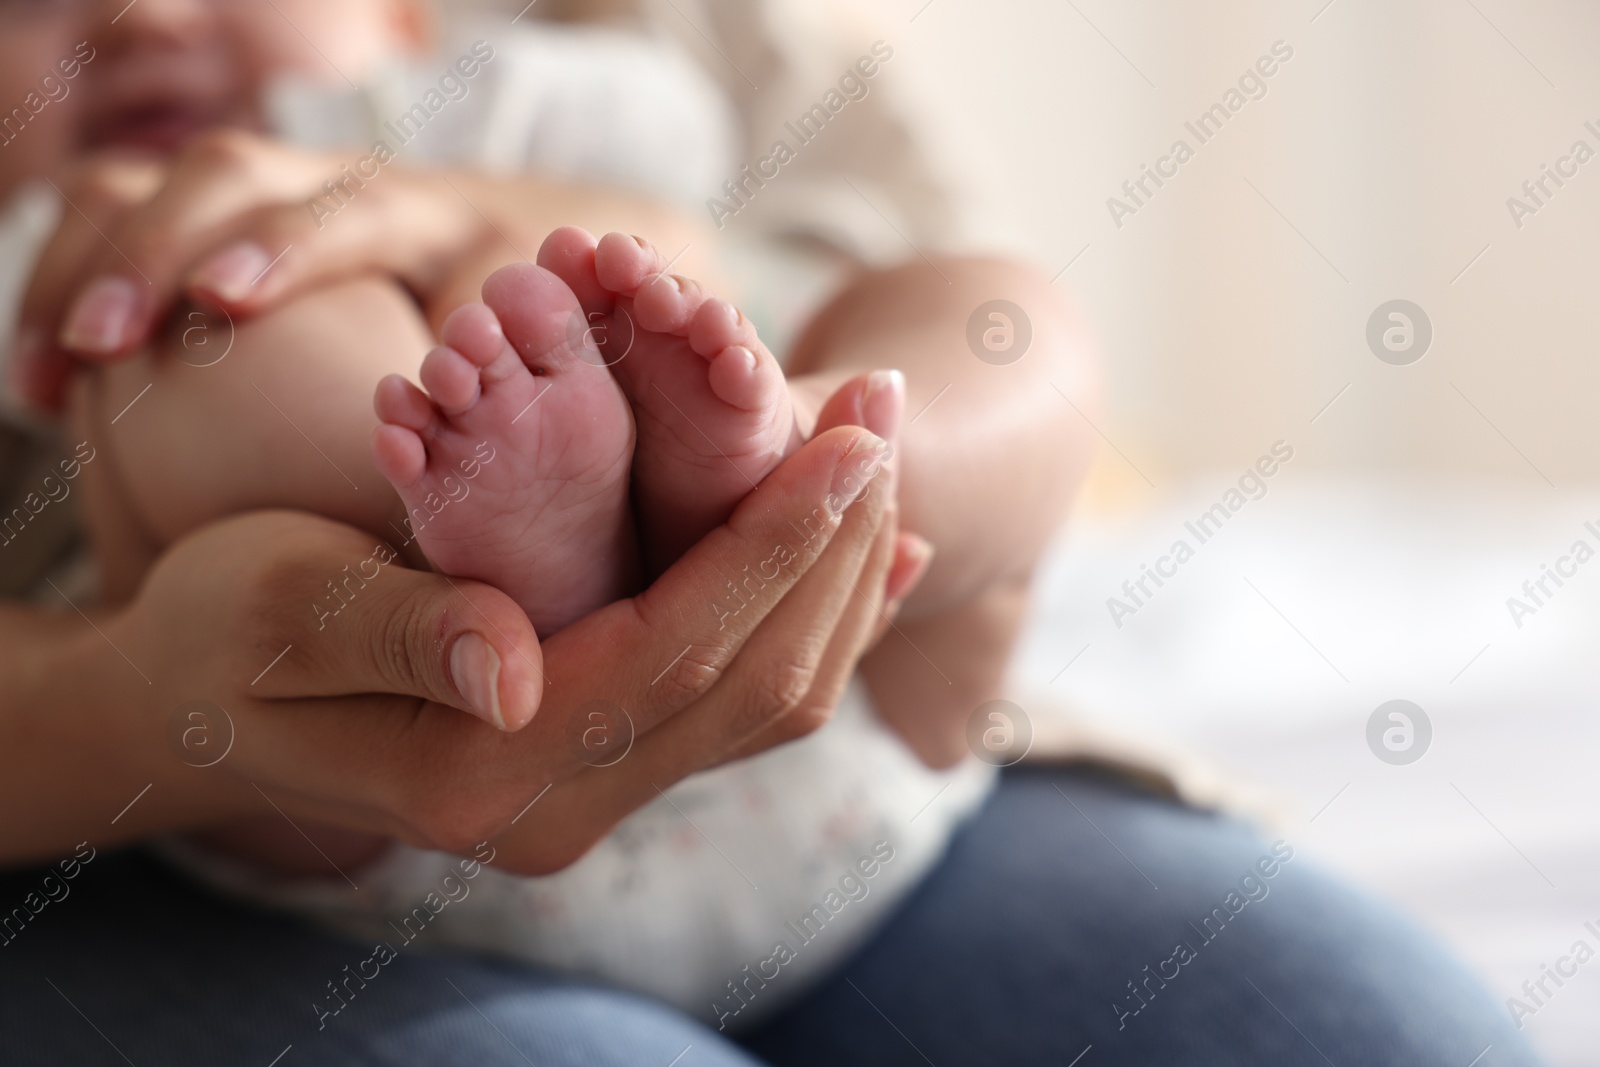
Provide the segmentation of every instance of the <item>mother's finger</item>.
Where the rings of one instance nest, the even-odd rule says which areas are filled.
[[[161,189],[106,234],[111,245],[87,265],[61,315],[58,339],[65,348],[86,356],[108,357],[127,351],[147,338],[152,327],[177,300],[182,277],[198,257],[214,248],[215,234],[240,215],[263,203],[302,202],[322,179],[327,161],[232,129],[208,134],[184,150]],[[274,249],[254,272],[264,274],[281,249]]]
[[[642,732],[704,695],[738,655],[746,640],[817,562],[839,531],[843,511],[877,473],[885,446],[877,436],[859,428],[841,427],[815,438],[773,472],[738,506],[728,523],[708,535],[639,596],[598,612],[554,635],[545,643],[546,670],[552,693],[580,702],[603,697],[626,709]]]
[[[729,755],[725,762],[746,758],[783,743],[803,737],[825,724],[832,716],[861,659],[893,621],[884,598],[885,580],[896,556],[897,518],[892,507],[885,515],[852,590],[854,595],[844,603],[827,646],[812,674],[810,688],[789,710],[765,723],[758,731],[741,742]],[[873,494],[883,491],[875,486]]]
[[[881,609],[883,579],[892,555],[894,540],[893,494],[886,481],[877,483],[850,508],[836,542],[757,629],[716,691],[715,714],[696,710],[662,725],[682,731],[685,741],[677,745],[670,736],[662,741],[697,763],[682,774],[703,767],[712,753],[731,754],[752,738],[807,709],[822,716],[771,739],[765,747],[810,731],[831,713],[832,703],[818,709],[813,698],[821,673],[847,679],[875,629]]]
[[[55,328],[65,304],[85,277],[86,265],[112,249],[106,236],[128,212],[154,194],[164,180],[165,170],[151,161],[119,160],[97,160],[60,176],[53,184],[62,201],[58,227],[36,261],[18,312],[18,328],[13,358],[17,388],[26,401],[49,411],[61,407],[66,382],[70,375],[71,359],[56,343]]]
[[[511,832],[495,839],[502,867],[526,873],[548,873],[572,863],[625,816],[680,779],[722,761],[742,741],[815,699],[832,708],[878,618],[874,604],[856,591],[865,581],[881,586],[893,548],[892,495],[875,488],[849,506],[839,530],[823,553],[753,632],[723,676],[703,699],[635,739],[627,756],[613,766],[593,767],[551,785],[549,793],[526,811]]]
[[[250,688],[263,698],[307,698],[383,694],[417,697],[471,713],[503,730],[518,730],[533,718],[544,690],[541,649],[525,613],[508,596],[481,583],[406,568],[391,545],[329,521],[284,513],[281,521],[292,525],[303,550],[250,570],[244,578],[258,588],[254,638],[267,655],[279,656]],[[258,525],[274,517],[253,516]]]
[[[415,292],[427,294],[441,283],[445,267],[482,241],[488,226],[470,202],[455,193],[439,177],[405,172],[375,172],[365,181],[347,165],[329,178],[334,191],[315,195],[305,202],[268,205],[246,215],[221,234],[185,272],[181,284],[192,297],[213,302],[237,314],[257,314],[317,285],[360,272],[383,272],[397,277]],[[282,249],[291,249],[267,271],[263,269]]]
[[[892,598],[904,596],[918,576],[903,571],[900,554],[898,495],[898,469],[892,460],[904,414],[905,398],[904,378],[899,372],[878,370],[848,381],[824,405],[817,422],[818,431],[853,422],[869,426],[886,440],[885,467],[868,492],[885,500],[886,507],[872,547],[852,587],[856,597],[848,601],[831,634],[830,640],[804,697],[787,713],[766,723],[734,750],[729,759],[744,758],[809,733],[827,721],[832,715],[861,658],[891,624],[895,608],[888,603]]]

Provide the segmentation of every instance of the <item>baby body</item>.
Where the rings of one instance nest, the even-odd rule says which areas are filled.
[[[211,365],[162,344],[76,380],[69,417],[73,429],[112,458],[86,480],[87,512],[110,591],[132,591],[153,553],[210,519],[250,507],[313,509],[374,533],[373,567],[330,578],[331,604],[307,605],[322,626],[338,624],[336,604],[399,557],[503,588],[525,608],[542,636],[633,591],[727,519],[734,506],[820,422],[864,424],[891,438],[906,400],[903,377],[881,370],[793,388],[747,318],[695,281],[670,273],[667,258],[643,239],[565,227],[550,232],[534,259],[495,271],[481,291],[430,328],[392,282],[356,276],[230,332],[229,356]],[[947,774],[926,769],[873,714],[857,686],[831,728],[783,749],[707,773],[666,792],[569,870],[539,880],[503,874],[484,864],[473,905],[432,912],[424,944],[469,946],[584,972],[653,993],[730,1025],[777,1006],[861,939],[938,856],[954,820],[980,800],[987,777],[969,767]],[[170,845],[173,857],[228,889],[373,937],[415,912],[458,860],[331,827],[291,826],[272,816]],[[126,285],[92,285],[66,316],[62,340],[86,350],[115,351],[131,315]],[[459,648],[464,703],[498,727],[503,676],[523,665],[496,663],[486,648]],[[111,107],[104,148],[149,148],[196,137],[177,115],[144,125]],[[889,456],[863,453],[857,484],[840,487],[841,507]],[[743,575],[729,575],[729,597],[707,611],[737,612]],[[618,722],[607,720],[601,746],[617,743]],[[781,545],[752,570],[783,565]],[[208,272],[220,298],[225,272]]]
[[[489,859],[456,907],[429,911],[458,858],[332,827],[290,824],[276,813],[163,845],[171,860],[226,891],[398,949],[471,948],[574,971],[647,992],[724,1026],[745,1025],[793,997],[863,939],[939,857],[951,825],[981,800],[989,780],[980,764],[942,773],[924,766],[877,717],[857,684],[826,729],[774,751],[695,776],[637,812],[572,868],[540,878],[500,873]],[[338,626],[341,607],[416,551],[445,572],[488,581],[517,594],[544,634],[638,587],[650,558],[638,545],[629,476],[646,438],[604,349],[617,327],[577,311],[570,285],[539,266],[516,265],[486,283],[488,303],[468,305],[452,315],[417,375],[434,393],[396,377],[380,378],[367,405],[382,417],[372,436],[371,457],[317,454],[274,408],[295,412],[302,429],[318,434],[299,412],[341,379],[320,374],[319,355],[245,343],[215,368],[259,381],[268,361],[279,382],[270,402],[227,418],[236,452],[209,454],[221,471],[274,454],[274,476],[290,484],[326,479],[330,469],[393,471],[395,501],[371,514],[372,552],[328,579],[328,596],[305,607],[318,627]],[[659,465],[658,499],[683,540],[716,523],[796,440],[793,404],[776,364],[736,311],[706,296],[702,313],[749,345],[733,369],[770,376],[767,408],[717,410],[708,359],[683,337],[634,326],[628,360],[659,360],[651,389],[677,424],[658,430],[662,459],[672,455],[673,429],[722,434]],[[137,358],[102,371],[90,400],[75,416],[88,447],[124,463],[140,427],[109,426],[122,381],[155,371],[158,386],[203,370],[169,357]],[[618,256],[622,274],[660,262],[658,253],[630,237],[561,230],[546,247],[582,265]],[[572,738],[598,767],[625,758],[631,730],[621,708]],[[490,728],[498,713],[498,666],[475,661],[464,674],[485,684],[464,694]],[[665,309],[618,303],[649,326],[684,313],[686,284],[654,274]],[[844,402],[876,408],[899,404],[893,375],[852,381]],[[727,596],[704,607],[716,619],[739,610],[741,587],[784,561],[777,551],[728,581]],[[162,478],[172,495],[131,495],[130,513],[192,508],[180,478]],[[138,535],[132,517],[96,531],[101,542]],[[733,466],[742,441],[763,450],[755,466]],[[90,483],[90,515],[118,499]],[[863,485],[883,457],[868,453],[859,464]],[[745,969],[782,976],[757,991]],[[316,1003],[320,1013],[344,1010],[330,992]],[[706,492],[719,484],[711,460],[728,466],[716,500]],[[876,864],[871,876],[848,874],[866,858]],[[541,464],[551,459],[577,464],[552,472]],[[560,338],[551,352],[529,337]]]

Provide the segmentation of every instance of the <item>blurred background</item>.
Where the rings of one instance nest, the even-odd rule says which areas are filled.
[[[1103,341],[1116,443],[1156,484],[1249,459],[1280,436],[1304,442],[1297,469],[1322,475],[1418,475],[1573,486],[1600,473],[1600,458],[1586,443],[1600,367],[1592,358],[1598,196],[1584,169],[1518,229],[1505,203],[1581,138],[1600,151],[1600,139],[1583,124],[1600,122],[1600,72],[1592,56],[1600,15],[1596,4],[1464,0],[1387,4],[1373,0],[1184,4],[1024,0],[977,5],[934,1],[907,26],[904,58],[939,113],[945,149],[960,157],[984,212],[977,227],[1058,269],[1089,310]],[[1420,303],[1437,327],[1433,350],[1417,366],[1398,372],[1371,358],[1362,337],[1369,312],[1393,297]],[[1295,53],[1217,136],[1202,146],[1185,130],[1278,40]],[[1105,202],[1182,136],[1198,153],[1139,213],[1114,224]],[[1338,408],[1307,430],[1308,420],[1348,383]]]
[[[1583,142],[1600,152],[1600,6],[1573,2],[1316,0],[1133,4],[1096,0],[1003,0],[983,4],[906,0],[901,68],[938,114],[939,146],[969,183],[973,243],[1004,242],[1043,265],[1078,297],[1100,340],[1107,383],[1097,472],[1050,568],[1017,677],[1025,708],[1070,706],[1093,722],[1173,742],[1270,791],[1283,833],[1307,852],[1416,914],[1474,964],[1503,1003],[1600,923],[1600,727],[1596,727],[1600,568],[1584,569],[1519,619],[1506,603],[1581,540],[1598,549],[1600,449],[1594,447],[1600,160],[1531,200],[1522,188]],[[1278,440],[1295,449],[1290,462],[1133,615],[1115,619],[1106,602],[1179,539]],[[1582,970],[1524,1022],[1532,1040],[1559,1064],[1591,1064],[1600,1008],[1600,966]],[[1368,318],[1396,298],[1414,302],[1432,323],[1432,344],[1407,366],[1381,361],[1367,342]],[[1187,129],[1281,40],[1294,54],[1205,145]],[[1410,700],[1432,726],[1398,765],[1377,756],[1367,727],[1380,703]],[[1118,226],[1106,202],[1182,138],[1196,155]],[[1512,217],[1511,196],[1538,210]]]

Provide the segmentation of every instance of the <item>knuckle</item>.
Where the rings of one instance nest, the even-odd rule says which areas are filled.
[[[319,612],[317,605],[329,597],[328,583],[331,576],[338,572],[332,561],[341,557],[319,550],[322,546],[302,544],[302,551],[256,553],[246,556],[231,573],[237,576],[242,594],[240,604],[246,617],[253,620],[257,635],[264,641],[282,639],[283,643],[304,642],[308,630],[315,632],[327,622],[324,612]],[[224,527],[202,533],[221,538],[232,531]]]
[[[770,729],[780,743],[797,740],[814,732],[829,722],[833,716],[834,709],[832,705],[807,703],[793,710],[772,724]]]
[[[373,661],[383,677],[414,690],[423,673],[422,665],[421,638],[427,628],[429,616],[420,603],[407,599],[385,613],[373,632]]]
[[[751,661],[749,678],[737,696],[737,723],[735,729],[739,736],[754,736],[787,721],[808,703],[814,672],[812,667],[798,659],[786,657],[770,661]],[[806,728],[791,736],[797,736],[810,731]]]
[[[761,664],[753,679],[753,702],[764,717],[786,716],[800,708],[811,688],[814,671],[812,664],[786,656],[773,662]]]
[[[254,562],[243,575],[244,602],[250,606],[251,615],[258,620],[260,636],[265,640],[276,641],[281,637],[286,643],[297,639],[312,616],[299,599],[286,596],[285,591],[311,588],[315,581],[306,560],[292,557],[277,557]]]
[[[661,673],[651,686],[661,694],[662,699],[674,708],[683,706],[705,695],[722,675],[726,653],[719,646],[693,645]]]

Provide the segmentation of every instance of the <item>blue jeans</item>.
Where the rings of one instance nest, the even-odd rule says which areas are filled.
[[[0,949],[0,1062],[9,1065],[236,1065],[452,1064],[611,1067],[1042,1064],[1088,1067],[1159,1063],[1454,1067],[1492,1067],[1537,1063],[1501,1008],[1417,929],[1236,820],[1190,810],[1081,769],[1010,771],[987,806],[954,840],[948,855],[883,930],[837,973],[760,1030],[731,1039],[706,1018],[695,1020],[646,999],[533,969],[463,956],[403,952],[320,1029],[317,1004],[371,949],[210,897],[139,852],[100,856]],[[0,917],[40,885],[42,871],[0,876]]]

